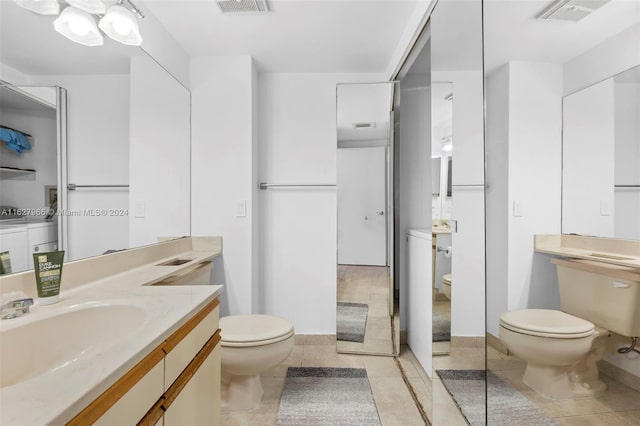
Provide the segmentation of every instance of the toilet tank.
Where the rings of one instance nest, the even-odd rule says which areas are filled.
[[[640,336],[640,270],[611,264],[582,260],[569,260],[553,258],[552,263],[556,264],[559,285],[561,310],[589,321],[599,326],[621,335],[631,337]]]

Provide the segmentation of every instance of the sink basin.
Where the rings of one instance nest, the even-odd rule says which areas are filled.
[[[0,335],[0,389],[16,384],[50,371],[70,366],[75,362],[97,354],[135,332],[144,325],[147,315],[141,307],[126,305],[107,305],[92,304],[71,307],[59,314],[34,321],[21,326],[2,331]]]
[[[610,259],[617,260],[633,260],[633,258],[614,255],[602,253],[591,253],[590,256],[591,256]]]

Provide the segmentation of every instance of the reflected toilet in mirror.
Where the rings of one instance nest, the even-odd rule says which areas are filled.
[[[393,274],[393,243],[392,163],[393,157],[391,110],[395,83],[342,84],[337,85],[337,206],[338,210],[336,339],[338,352],[392,355],[399,353],[399,340],[398,299],[394,297]]]

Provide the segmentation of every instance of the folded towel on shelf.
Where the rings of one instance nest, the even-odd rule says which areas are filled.
[[[2,126],[0,126],[0,140],[10,149],[20,155],[24,150],[31,150],[31,145],[30,145],[28,136],[20,131]]]

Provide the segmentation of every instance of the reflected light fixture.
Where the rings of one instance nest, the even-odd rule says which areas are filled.
[[[129,1],[130,10],[123,6],[124,1],[121,2],[109,8],[107,12],[100,20],[98,26],[107,36],[114,40],[127,45],[140,45],[142,40],[135,14],[139,17],[143,17],[140,11]]]
[[[93,16],[87,12],[76,8],[72,6],[67,6],[60,15],[54,22],[54,27],[56,31],[74,42],[88,46],[98,46],[103,44],[103,38],[97,27]]]
[[[144,14],[129,0],[118,0],[116,4],[107,9],[103,0],[64,0],[67,5],[60,14],[60,4],[58,0],[12,0],[23,8],[42,15],[59,15],[54,22],[54,27],[56,31],[74,42],[88,46],[98,46],[104,43],[103,37],[98,27],[110,38],[122,44],[138,46],[143,41],[136,18],[144,19]],[[94,15],[101,19],[97,27]]]
[[[101,15],[105,14],[106,8],[104,2],[101,0],[65,0],[69,5],[89,13],[92,14]]]
[[[14,0],[14,2],[23,8],[42,15],[58,15],[60,12],[60,6],[57,0]]]

